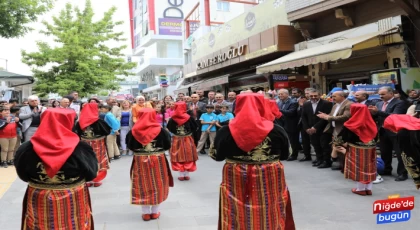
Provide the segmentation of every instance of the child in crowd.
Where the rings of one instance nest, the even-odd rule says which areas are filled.
[[[120,123],[116,118],[111,112],[111,106],[107,105],[102,105],[100,108],[100,112],[105,115],[104,116],[104,120],[111,128],[111,133],[107,136],[106,141],[108,153],[108,156],[110,160],[111,161],[115,159],[120,159],[120,154],[118,146],[116,141],[117,141],[116,135],[119,135]]]
[[[162,128],[166,128],[167,123],[170,117],[168,113],[165,110],[165,106],[160,104],[159,104],[155,106],[156,114],[156,121],[160,124]]]
[[[218,116],[217,114],[217,120],[215,125],[216,125],[218,130],[220,128],[223,126],[224,126],[228,125],[230,121],[234,118],[234,115],[232,113],[228,112],[229,108],[230,107],[226,104],[223,104],[219,107],[221,107],[221,112]]]
[[[1,160],[0,167],[6,168],[10,165],[13,165],[13,161],[14,157],[13,155],[17,139],[17,129],[19,125],[19,118],[14,116],[10,114],[10,110],[8,106],[1,106],[0,109],[1,116],[0,123],[0,130]]]
[[[198,141],[197,151],[202,154],[206,154],[205,150],[204,149],[204,144],[205,144],[208,137],[210,137],[210,146],[212,146],[216,135],[216,129],[217,115],[213,113],[214,109],[214,105],[207,105],[206,108],[207,113],[203,113],[200,118],[200,119],[202,126],[202,133],[199,142]]]

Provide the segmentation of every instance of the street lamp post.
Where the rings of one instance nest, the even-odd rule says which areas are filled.
[[[8,71],[8,59],[0,58],[0,59],[5,61],[6,65],[6,71]]]

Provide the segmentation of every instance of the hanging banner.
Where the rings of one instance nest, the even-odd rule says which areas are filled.
[[[159,76],[160,80],[160,83],[161,87],[167,87],[169,86],[168,83],[166,75],[161,75]]]
[[[354,102],[354,96],[355,92],[360,91],[366,91],[369,95],[368,101],[374,101],[381,100],[379,95],[378,92],[381,87],[388,86],[392,88],[393,89],[395,89],[395,85],[391,83],[387,84],[369,85],[355,85],[348,87],[350,89],[350,93],[348,97],[349,100],[353,100]]]

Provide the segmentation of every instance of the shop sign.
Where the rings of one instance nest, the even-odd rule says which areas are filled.
[[[255,51],[251,53],[249,53],[245,55],[245,59],[247,60],[255,58],[272,53],[278,51],[278,45],[276,44],[260,50]]]
[[[251,30],[253,29],[256,23],[256,17],[254,13],[253,12],[249,12],[245,18],[245,28],[250,31]]]
[[[143,74],[142,73],[140,77],[141,81],[142,82],[150,82],[155,80],[155,75],[153,71],[151,70]]]
[[[166,18],[159,18],[159,35],[165,35],[178,36],[182,36],[182,19]]]
[[[273,74],[272,77],[274,81],[288,81],[289,79],[287,75],[275,74]]]
[[[228,51],[222,54],[220,54],[212,58],[199,62],[196,67],[197,67],[197,70],[200,70],[214,65],[219,64],[231,59],[241,56],[245,54],[245,51],[246,45],[242,45],[236,48],[232,48]]]
[[[184,0],[167,0],[167,1],[170,6],[171,7],[168,7],[164,10],[163,15],[164,18],[169,18],[184,19],[184,15],[182,10],[179,7],[183,6]],[[170,11],[172,10],[178,13],[178,16],[170,16],[168,15],[168,11]]]

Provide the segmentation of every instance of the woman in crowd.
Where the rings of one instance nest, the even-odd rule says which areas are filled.
[[[182,181],[186,180],[190,180],[189,172],[193,172],[197,170],[196,162],[198,159],[197,150],[194,141],[193,136],[198,128],[197,124],[194,119],[187,114],[187,106],[185,102],[180,101],[180,102],[175,103],[175,111],[173,115],[169,121],[167,127],[169,131],[173,134],[173,138],[172,145],[170,151],[172,170],[179,171],[179,175],[178,180]]]
[[[121,104],[121,116],[120,127],[121,125],[120,132],[120,143],[122,150],[122,156],[127,155],[128,151],[126,143],[126,137],[128,133],[130,130],[131,108],[131,105],[129,101],[128,100],[124,100]]]
[[[59,107],[60,103],[58,100],[53,100],[51,103],[51,107],[54,108],[55,108]]]
[[[153,106],[148,102],[146,102],[145,97],[141,96],[137,96],[139,97],[136,97],[136,104],[132,106],[132,111],[131,109],[132,115],[132,121],[134,125],[137,121],[138,112],[142,109],[145,108],[153,108]]]
[[[13,165],[14,154],[15,146],[17,142],[18,128],[22,126],[19,122],[19,118],[14,116],[10,114],[10,110],[8,106],[0,106],[0,111],[1,115],[0,122],[0,135],[1,157],[0,155],[1,161],[0,166],[4,168],[8,168],[8,165]]]
[[[48,109],[41,116],[42,121],[37,131],[30,141],[23,143],[16,153],[15,164],[17,173],[21,180],[28,182],[28,185],[23,202],[22,225],[21,229],[70,229],[87,230],[94,229],[93,219],[89,191],[84,183],[96,177],[98,169],[98,163],[93,150],[88,144],[81,141],[77,135],[72,131],[76,115],[74,111],[62,109]]]
[[[344,123],[344,127],[338,136],[342,138],[342,143],[335,143],[336,152],[337,151],[345,154],[345,161],[344,172],[345,178],[356,181],[356,187],[351,190],[354,194],[363,196],[372,195],[372,190],[373,182],[376,178],[377,169],[376,164],[376,145],[375,138],[377,135],[377,128],[375,123],[371,116],[367,106],[363,104],[352,104],[350,108],[351,118]]]
[[[215,150],[210,150],[210,156],[217,161],[226,160],[222,175],[222,182],[220,188],[219,229],[244,229],[295,230],[289,195],[285,179],[283,166],[280,160],[288,159],[289,151],[289,146],[287,134],[281,126],[274,126],[273,122],[264,118],[266,105],[263,94],[245,93],[239,95],[236,99],[236,117],[228,125],[223,127],[218,131],[214,145]]]
[[[174,101],[170,101],[166,103],[166,111],[169,115],[169,117],[173,117],[172,116],[174,112],[175,103]]]
[[[384,128],[385,128],[394,132],[397,133],[399,144],[402,151],[401,155],[405,166],[408,172],[413,179],[415,185],[417,189],[420,189],[420,118],[419,120],[420,114],[416,113],[414,116],[393,114],[387,117],[384,122]]]
[[[163,100],[165,103],[166,104],[171,101],[173,101],[173,100],[172,96],[168,95],[166,95]]]
[[[138,205],[142,205],[142,217],[145,222],[151,219],[156,219],[160,217],[159,205],[168,198],[169,187],[173,187],[173,181],[169,165],[163,151],[170,149],[170,135],[156,120],[156,113],[153,109],[145,108],[138,112],[138,121],[127,135],[128,148],[134,152],[133,160],[130,172],[131,184],[131,204]]]
[[[111,127],[103,120],[99,119],[99,108],[97,103],[87,103],[81,111],[79,121],[76,125],[76,130],[77,134],[81,137],[81,140],[89,144],[93,149],[96,154],[97,160],[99,164],[99,170],[96,178],[91,181],[90,180],[86,183],[89,187],[91,186],[98,187],[102,185],[102,181],[106,176],[109,168],[109,163],[106,146],[106,137],[111,131]]]

